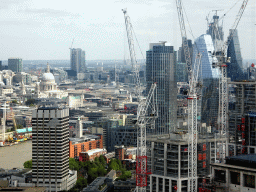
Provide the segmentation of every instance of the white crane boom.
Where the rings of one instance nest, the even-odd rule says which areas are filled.
[[[219,67],[221,72],[219,82],[219,119],[220,123],[219,125],[220,137],[224,139],[226,141],[222,141],[219,147],[219,161],[223,163],[226,156],[226,143],[228,135],[227,132],[227,128],[228,120],[227,116],[228,106],[228,94],[227,73],[227,67],[226,63],[230,63],[230,58],[227,58],[227,50],[231,40],[233,36],[233,34],[239,23],[246,7],[248,2],[248,0],[244,0],[236,17],[236,19],[233,25],[232,24],[232,29],[231,33],[223,45],[220,49],[218,48],[213,55],[216,59],[217,63],[213,63],[213,65]]]
[[[188,148],[188,191],[193,192],[197,192],[197,130],[198,124],[197,120],[198,110],[198,93],[200,92],[199,79],[199,73],[201,65],[201,59],[202,55],[198,52],[198,53],[195,59],[195,63],[192,71],[191,58],[187,38],[184,19],[183,14],[182,4],[181,0],[176,0],[177,9],[178,13],[181,33],[182,40],[188,72],[189,84],[190,89],[188,99],[188,131],[189,135]]]
[[[183,13],[182,4],[181,0],[176,0],[176,4],[178,13],[178,15],[180,26],[181,35],[182,39],[182,43],[184,51],[184,53],[186,61],[186,65],[188,74],[188,77],[189,83],[191,79],[192,63],[191,57],[188,44],[186,31],[184,18]]]
[[[155,83],[153,84],[152,84],[148,95],[146,99],[147,100],[142,101],[141,99],[137,112],[137,124],[138,128],[137,135],[137,149],[136,170],[136,180],[137,192],[146,192],[147,180],[147,174],[151,174],[147,169],[147,164],[146,143],[146,126],[151,119],[155,119],[157,115],[157,110],[155,102],[155,97],[154,99],[156,87],[156,83]],[[148,109],[150,109],[150,116],[148,113]]]
[[[126,28],[127,36],[129,47],[130,56],[132,68],[133,73],[134,77],[135,91],[135,96],[140,97],[141,91],[140,85],[139,70],[139,64],[137,62],[136,55],[134,47],[133,34],[132,25],[130,21],[130,18],[127,13],[127,9],[122,9],[122,10],[124,14]]]

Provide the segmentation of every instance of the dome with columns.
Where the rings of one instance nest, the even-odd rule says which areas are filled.
[[[57,84],[55,83],[55,79],[52,73],[50,73],[50,67],[48,63],[47,64],[47,69],[46,73],[44,73],[40,79],[41,79],[40,86],[40,91],[53,91],[57,90]]]

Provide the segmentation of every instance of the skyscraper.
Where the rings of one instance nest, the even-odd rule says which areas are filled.
[[[230,29],[230,35],[233,31],[233,35],[231,38],[228,48],[227,53],[227,57],[231,57],[231,62],[229,63],[227,63],[227,74],[228,78],[231,78],[231,81],[243,80],[246,78],[244,73],[243,70],[243,66],[241,52],[240,46],[237,29]]]
[[[165,41],[158,43],[150,43],[150,50],[146,54],[146,84],[147,82],[146,92],[148,95],[152,83],[157,83],[157,93],[155,97],[158,107],[158,118],[156,119],[155,130],[155,134],[167,134],[171,131],[174,131],[176,127],[177,111],[177,94],[176,71],[176,53],[174,50],[173,46],[167,46]]]
[[[81,50],[83,49],[77,48],[78,49],[72,48],[74,49],[70,49],[70,57],[71,69],[77,72],[78,73],[85,72],[86,68],[85,63],[85,51]]]
[[[218,96],[219,98],[219,93],[218,89],[219,85],[218,83],[219,77],[219,69],[217,68],[213,68],[212,65],[212,54],[214,50],[214,46],[213,44],[212,37],[211,36],[207,34],[203,34],[195,40],[193,58],[195,58],[195,57],[198,52],[198,51],[202,54],[201,65],[201,72],[199,72],[203,81],[202,97],[201,110],[201,119],[203,123],[207,123],[207,125],[208,125],[216,127],[217,125],[218,109],[219,101]],[[194,59],[192,63],[194,64]]]
[[[8,69],[13,71],[14,72],[22,72],[23,68],[23,63],[21,58],[9,58],[8,61]]]
[[[36,186],[42,186],[48,188],[48,191],[54,191],[69,190],[74,184],[76,175],[70,176],[69,171],[69,110],[55,107],[41,107],[36,110],[33,114],[32,119],[32,132],[33,136],[32,143],[32,179],[33,183],[36,183]]]

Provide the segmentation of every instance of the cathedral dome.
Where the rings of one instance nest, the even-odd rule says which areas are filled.
[[[44,73],[42,76],[42,81],[54,81],[55,79],[52,73]]]

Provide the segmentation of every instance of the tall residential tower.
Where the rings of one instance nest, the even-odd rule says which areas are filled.
[[[155,98],[157,103],[158,109],[158,118],[156,119],[155,130],[155,134],[167,134],[172,131],[174,131],[176,127],[177,111],[177,94],[176,69],[176,53],[173,46],[167,46],[165,41],[158,43],[150,43],[150,50],[146,54],[146,81],[147,85],[146,90],[147,95],[153,82],[154,83],[157,82],[157,91]]]

